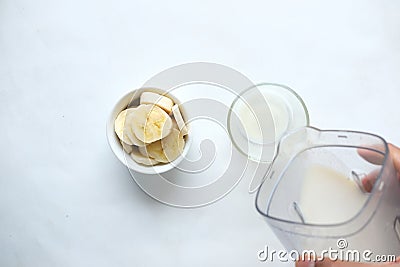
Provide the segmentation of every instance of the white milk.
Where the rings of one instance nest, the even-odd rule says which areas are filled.
[[[362,192],[358,185],[347,177],[332,169],[319,165],[313,165],[306,171],[299,202],[300,209],[306,223],[321,224],[332,224],[344,222],[354,217],[364,204],[368,196],[367,194]]]
[[[246,99],[247,105],[241,102],[239,106],[239,116],[244,128],[245,132],[244,134],[254,143],[263,144],[271,143],[281,137],[288,127],[290,116],[286,105],[278,95],[263,93],[262,95],[264,99],[254,96],[250,98]],[[269,114],[268,107],[270,111]]]
[[[262,93],[262,94],[250,96],[245,99],[247,103],[240,101],[236,104],[235,111],[238,115],[242,126],[240,130],[243,138],[247,140],[247,150],[246,152],[251,158],[264,161],[271,161],[273,158],[275,150],[275,142],[282,136],[289,126],[291,119],[291,115],[288,110],[287,105],[282,98],[271,93]]]

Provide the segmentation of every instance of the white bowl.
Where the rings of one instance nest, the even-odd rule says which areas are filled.
[[[123,110],[127,108],[128,105],[133,107],[139,105],[140,95],[144,92],[153,92],[166,95],[170,98],[177,104],[181,104],[181,102],[175,97],[169,93],[163,90],[152,88],[140,88],[132,91],[123,96],[116,104],[112,110],[107,122],[106,129],[107,139],[112,151],[116,156],[125,166],[134,171],[146,174],[156,174],[163,173],[172,169],[180,163],[188,152],[191,143],[190,132],[190,128],[188,135],[185,136],[185,146],[182,154],[176,159],[170,163],[160,164],[153,166],[148,166],[137,163],[123,149],[119,139],[114,130],[114,122],[119,113]],[[183,106],[180,105],[180,110],[185,122],[187,122],[187,116]]]

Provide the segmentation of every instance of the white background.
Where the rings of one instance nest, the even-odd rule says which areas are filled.
[[[277,82],[291,86],[302,96],[308,107],[312,125],[325,129],[352,129],[376,133],[400,145],[399,127],[400,71],[400,1],[242,1],[98,1],[2,0],[0,4],[0,120],[1,124],[0,157],[0,266],[278,266],[279,263],[258,263],[257,251],[268,245],[273,248],[282,247],[255,210],[253,196],[246,194],[247,187],[241,185],[225,198],[209,207],[191,210],[171,208],[152,200],[137,187],[126,168],[112,155],[105,137],[105,123],[111,109],[119,97],[131,89],[139,87],[150,77],[167,68],[187,62],[204,61],[219,63],[235,68],[256,82]]]

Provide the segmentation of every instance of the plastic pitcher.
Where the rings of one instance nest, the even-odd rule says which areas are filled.
[[[256,208],[264,217],[282,243],[288,251],[296,250],[300,253],[305,250],[312,250],[319,255],[329,248],[339,250],[339,259],[347,251],[356,250],[360,252],[360,259],[345,259],[366,261],[362,253],[369,250],[368,257],[375,255],[398,255],[400,251],[400,186],[387,143],[383,138],[369,133],[330,130],[325,131],[310,127],[303,127],[286,135],[280,140],[275,157],[256,196]]]

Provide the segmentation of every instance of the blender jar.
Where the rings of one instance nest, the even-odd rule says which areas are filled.
[[[400,185],[386,141],[380,137],[369,133],[330,130],[324,131],[311,127],[302,127],[286,135],[280,140],[274,160],[257,193],[256,200],[256,208],[265,219],[288,251],[295,250],[299,252],[306,250],[313,250],[320,255],[324,250],[335,249],[341,252],[357,250],[361,253],[361,259],[347,259],[364,261],[362,251],[369,251],[373,254],[390,254],[397,255],[400,251],[399,235],[400,231]],[[345,253],[339,254],[340,259]]]

